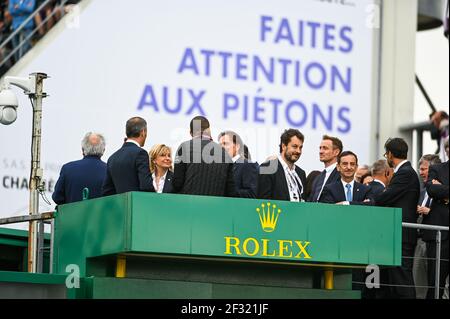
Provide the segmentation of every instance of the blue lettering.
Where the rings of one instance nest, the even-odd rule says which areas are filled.
[[[346,117],[344,113],[349,113],[350,111],[350,109],[348,107],[344,106],[340,108],[338,112],[338,117],[343,123],[344,125],[345,126],[341,127],[338,126],[337,130],[342,133],[347,133],[350,131],[351,127],[351,121]]]
[[[294,127],[300,127],[304,125],[307,119],[307,110],[304,104],[299,101],[292,101],[287,105],[285,113],[286,117],[287,120],[290,125]],[[290,114],[292,108],[294,108],[295,107],[299,107],[303,115],[301,119],[297,121],[293,121]]]
[[[188,91],[192,99],[191,107],[189,109],[186,113],[186,115],[192,114],[194,111],[194,109],[198,109],[199,114],[203,116],[206,116],[206,114],[203,110],[201,106],[201,100],[206,92],[203,90],[196,94],[195,93],[193,90],[189,89],[188,90]]]
[[[222,66],[222,76],[223,78],[227,78],[228,74],[228,60],[232,55],[232,53],[226,52],[218,52],[217,54],[223,59]]]
[[[310,87],[314,89],[319,89],[323,87],[326,80],[326,72],[323,66],[316,62],[315,62],[308,64],[308,65],[305,70],[305,80]],[[319,79],[316,84],[312,81],[312,77],[311,73],[315,70],[319,70]]]
[[[286,40],[292,45],[294,45],[294,40],[290,28],[288,20],[286,18],[282,18],[279,26],[278,31],[275,38],[275,43],[281,42],[279,41],[281,40]]]
[[[145,85],[143,93],[137,108],[138,110],[142,110],[145,106],[149,106],[153,108],[157,112],[159,112],[157,101],[154,94],[153,89],[151,85]]]
[[[168,87],[163,86],[163,108],[169,113],[179,113],[182,107],[182,97],[183,93],[181,88],[178,88],[177,91],[177,102],[176,106],[172,109],[170,107],[168,102],[169,98],[169,91]]]
[[[260,40],[261,42],[265,42],[266,40],[266,33],[272,31],[272,28],[266,24],[268,23],[266,22],[273,21],[273,18],[269,16],[261,16],[261,23],[260,36]]]
[[[254,56],[253,61],[253,81],[258,82],[259,78],[258,74],[263,73],[265,78],[269,83],[273,83],[274,79],[274,59],[270,57],[270,64],[267,70],[265,67],[258,56]]]
[[[242,73],[242,72],[247,70],[247,64],[244,63],[243,60],[245,61],[248,57],[248,55],[246,54],[236,54],[236,79],[243,80],[247,80],[247,75]]]
[[[352,73],[352,69],[348,67],[347,66],[346,72],[347,70],[345,80],[344,78],[337,67],[333,65],[331,68],[331,87],[332,91],[336,91],[336,78],[340,83],[345,92],[350,93],[351,93],[351,89],[352,85],[351,86]]]
[[[324,49],[327,50],[334,50],[334,46],[332,42],[333,40],[334,42],[334,35],[329,31],[333,31],[335,28],[335,26],[330,24],[325,24],[324,27]]]
[[[320,28],[320,23],[314,22],[307,22],[307,25],[311,27],[311,47],[314,48],[316,47],[316,31],[319,26]]]
[[[226,120],[228,117],[228,112],[231,110],[236,110],[238,109],[239,101],[238,97],[236,95],[229,93],[225,93],[223,96],[223,116]]]
[[[318,117],[320,118],[323,124],[324,124],[328,131],[332,131],[332,119],[333,121],[332,114],[332,106],[328,106],[328,117],[327,119],[323,113],[322,113],[320,108],[317,104],[313,103],[313,108],[312,113],[313,121],[312,126],[315,130],[318,127],[317,122]]]
[[[353,45],[352,39],[351,39],[350,35],[345,34],[347,33],[351,33],[352,31],[353,30],[349,27],[347,26],[340,29],[340,37],[346,44],[346,46],[339,46],[339,50],[342,52],[347,53],[351,51],[352,51]]]
[[[264,112],[264,108],[262,107],[260,107],[260,102],[264,102],[264,98],[260,97],[255,97],[254,100],[254,122],[265,123],[264,118],[263,118],[258,117],[258,114]]]
[[[210,50],[203,50],[199,51],[205,56],[205,75],[208,76],[210,75],[210,58],[213,54],[214,56],[214,51]]]
[[[186,48],[180,65],[178,69],[178,73],[182,73],[186,69],[191,69],[194,73],[194,74],[198,75],[199,73],[198,69],[193,52],[191,48]]]

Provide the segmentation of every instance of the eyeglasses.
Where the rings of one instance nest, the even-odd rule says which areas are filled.
[[[387,159],[388,157],[388,152],[385,152],[383,156],[385,156],[383,157]]]

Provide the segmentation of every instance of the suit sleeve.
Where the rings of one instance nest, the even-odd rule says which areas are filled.
[[[64,165],[61,169],[60,175],[57,182],[55,186],[54,193],[52,194],[52,198],[55,203],[59,205],[63,204],[66,202],[65,195],[65,182]]]
[[[110,173],[109,166],[107,166],[105,179],[102,186],[102,195],[105,196],[113,195],[117,193]]]
[[[373,198],[375,205],[382,206],[389,206],[395,204],[404,194],[408,189],[410,177],[407,171],[398,171],[393,177],[390,183],[384,191],[374,196]]]
[[[181,191],[183,187],[185,179],[186,169],[186,164],[183,160],[183,149],[182,144],[177,151],[177,153],[175,159],[174,170],[174,174],[172,182],[174,193],[177,193]]]
[[[333,198],[332,193],[328,185],[325,185],[323,189],[319,199],[318,198],[318,202],[323,203],[330,203],[334,204],[335,203],[335,199]]]
[[[257,190],[258,168],[257,163],[244,163],[241,171],[242,173],[242,188],[237,190],[238,196],[244,198],[256,198]]]
[[[448,199],[449,197],[449,185],[444,185],[432,184],[432,180],[435,179],[440,181],[438,169],[439,168],[434,165],[430,167],[428,175],[428,179],[426,183],[426,188],[427,192],[431,198],[436,199]],[[444,173],[448,175],[448,171]]]
[[[155,192],[154,186],[153,185],[153,181],[150,173],[149,158],[149,157],[146,151],[142,149],[138,154],[136,158],[136,167],[138,175],[139,181],[139,190],[142,191]]]
[[[262,174],[260,168],[260,171],[258,175],[257,188],[257,198],[262,199],[271,199],[273,198],[272,193],[272,178],[273,178],[275,174]],[[260,165],[263,167],[269,166],[269,164],[265,163],[264,163]]]

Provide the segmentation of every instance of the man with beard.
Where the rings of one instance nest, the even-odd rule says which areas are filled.
[[[418,176],[407,159],[408,145],[402,138],[393,138],[387,140],[385,144],[385,157],[390,167],[394,167],[394,174],[390,183],[386,186],[385,191],[378,194],[373,197],[372,204],[379,206],[402,208],[402,222],[415,223],[417,218],[416,213],[420,190],[420,185]],[[391,285],[388,297],[393,298],[410,298],[414,299],[416,297],[412,272],[414,249],[416,244],[417,232],[415,229],[404,228],[402,231],[402,262],[401,266],[387,268],[388,283]]]
[[[303,195],[304,186],[306,183],[306,174],[301,168],[295,165],[301,155],[304,141],[304,136],[299,130],[293,129],[288,129],[281,135],[280,148],[280,154],[277,158],[261,164],[260,169],[260,173],[258,179],[258,193],[257,197],[263,199],[282,200],[299,202],[304,200]]]

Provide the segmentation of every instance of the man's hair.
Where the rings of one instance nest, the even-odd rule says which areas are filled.
[[[372,176],[378,176],[384,174],[384,173],[388,168],[389,170],[389,166],[386,160],[382,159],[375,161],[372,166],[371,171]]]
[[[244,144],[240,136],[236,133],[233,131],[229,130],[227,131],[221,132],[218,137],[218,140],[224,136],[227,135],[232,141],[235,145],[239,145],[239,155],[243,156],[244,158]]]
[[[139,117],[131,117],[126,123],[126,136],[129,138],[135,138],[140,136],[141,131],[147,128],[147,124],[145,120],[143,118]]]
[[[354,156],[356,160],[356,164],[358,164],[358,158],[356,154],[351,151],[345,151],[340,153],[337,159],[338,164],[340,164],[341,160],[341,158],[345,156],[352,155]]]
[[[331,140],[332,142],[333,148],[336,149],[336,148],[339,149],[339,155],[342,152],[343,148],[343,144],[341,140],[339,138],[327,135],[323,135],[322,140]]]
[[[151,148],[149,152],[150,168],[151,173],[155,172],[156,168],[156,163],[155,165],[154,161],[158,156],[167,154],[171,155],[171,148],[164,144],[156,144]]]
[[[280,152],[281,154],[282,150],[282,145],[288,145],[292,137],[296,137],[303,142],[304,142],[304,136],[299,130],[295,129],[288,129],[284,131],[280,138],[280,146],[279,144]]]
[[[386,152],[391,152],[394,157],[398,159],[406,159],[407,157],[408,150],[408,146],[406,142],[401,138],[389,138],[386,142],[384,146]]]
[[[193,118],[190,123],[190,132],[193,136],[196,135],[203,134],[206,129],[210,128],[210,124],[207,118],[203,116],[197,116]]]
[[[100,157],[104,154],[105,148],[105,140],[102,134],[92,132],[88,132],[83,138],[81,144],[84,156],[96,156]],[[91,135],[95,135],[98,139],[98,143],[93,144],[90,139]]]
[[[419,161],[419,166],[425,161],[429,162],[430,167],[432,165],[441,163],[441,161],[439,157],[439,155],[433,154],[426,154],[422,156]]]

